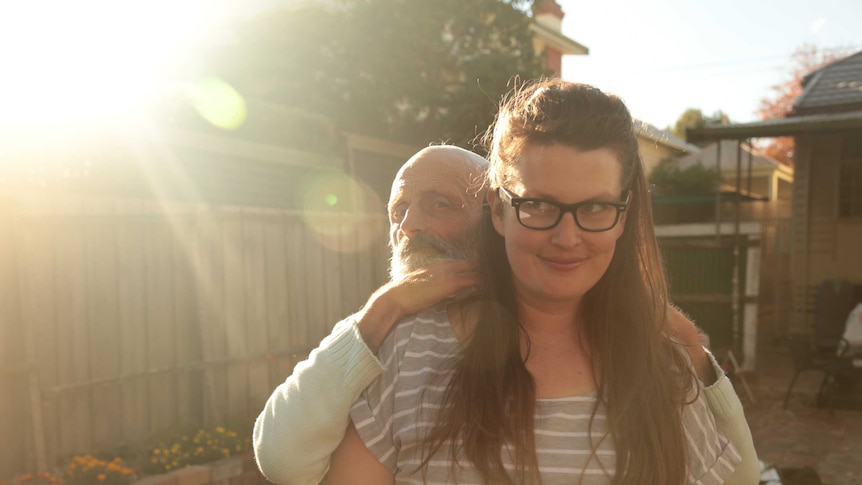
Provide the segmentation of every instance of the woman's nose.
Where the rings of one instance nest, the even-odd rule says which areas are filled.
[[[571,212],[563,213],[562,218],[556,226],[551,229],[552,233],[552,237],[551,241],[555,244],[562,247],[571,247],[576,245],[581,241],[582,231],[575,221],[574,216]]]

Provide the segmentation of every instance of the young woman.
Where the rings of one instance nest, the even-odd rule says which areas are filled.
[[[488,298],[468,304],[435,309],[400,322],[378,352],[385,371],[355,403],[351,413],[353,424],[333,457],[328,485],[348,483],[508,483],[723,484],[741,459],[736,450],[717,430],[692,371],[685,349],[668,337],[668,293],[652,225],[649,197],[630,114],[622,101],[595,88],[556,80],[527,86],[514,93],[502,106],[491,135],[488,204],[482,254]]]

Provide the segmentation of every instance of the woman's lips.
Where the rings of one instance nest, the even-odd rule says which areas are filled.
[[[579,267],[586,258],[581,257],[579,258],[570,258],[548,257],[540,257],[547,265],[556,270],[561,271],[570,271]]]

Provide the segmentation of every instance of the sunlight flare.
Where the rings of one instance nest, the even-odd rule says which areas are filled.
[[[0,124],[33,125],[38,129],[47,125],[65,125],[123,119],[142,109],[163,83],[186,59],[191,50],[213,24],[217,9],[200,0],[152,0],[148,2],[120,2],[108,0],[86,0],[71,2],[60,0],[37,0],[24,2],[0,2],[0,61],[4,66],[4,75],[0,80],[0,103],[4,108],[0,114]]]

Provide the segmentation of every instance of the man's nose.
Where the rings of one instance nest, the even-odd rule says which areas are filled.
[[[421,209],[413,207],[415,208],[409,208],[405,211],[404,216],[400,224],[400,230],[404,233],[409,236],[416,233],[425,231],[426,223],[426,216]]]
[[[576,245],[581,241],[582,235],[582,230],[575,221],[574,214],[570,212],[565,212],[556,226],[551,229],[552,233],[552,243],[562,247],[572,247]]]

